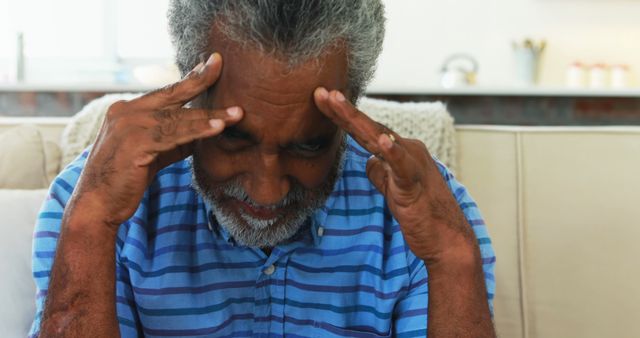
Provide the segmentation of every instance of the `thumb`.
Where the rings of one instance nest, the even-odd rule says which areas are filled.
[[[382,160],[372,155],[368,160],[366,166],[366,173],[369,179],[376,188],[386,197],[387,184],[387,180],[389,173],[389,169],[388,165]]]

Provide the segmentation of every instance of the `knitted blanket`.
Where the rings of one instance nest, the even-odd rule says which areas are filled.
[[[456,167],[455,156],[455,135],[453,119],[446,109],[445,105],[439,102],[418,102],[402,103],[368,98],[364,97],[359,102],[359,108],[375,120],[385,125],[404,137],[414,138],[422,141],[433,155],[454,171]],[[94,142],[103,120],[106,112],[111,104],[119,100],[129,100],[142,94],[138,93],[128,93],[126,94],[110,94],[94,100],[89,103],[78,113],[73,117],[63,133],[61,142],[62,150],[62,164],[66,165],[72,161],[85,149]]]
[[[128,100],[143,94],[138,93],[125,93],[123,94],[109,94],[96,99],[90,102],[81,109],[82,110],[72,117],[69,123],[65,128],[62,134],[61,144],[62,152],[62,169],[79,155],[90,145],[94,143],[107,111],[110,106],[115,102],[121,100]]]
[[[454,120],[442,102],[397,102],[363,97],[359,102],[358,108],[376,121],[383,124],[401,136],[420,140],[425,144],[431,155],[438,159],[454,173],[457,166],[456,159],[456,149]]]

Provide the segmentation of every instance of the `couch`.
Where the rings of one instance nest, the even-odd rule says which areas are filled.
[[[640,246],[636,243],[640,235],[637,193],[640,187],[640,127],[534,127],[458,125],[456,129],[457,176],[467,187],[478,203],[486,219],[498,259],[496,268],[495,323],[500,337],[517,338],[558,337],[640,337],[640,263]],[[0,298],[5,299],[0,306],[0,331],[3,337],[24,336],[32,317],[34,285],[30,278],[31,232],[40,203],[46,196],[45,190],[6,190],[0,190],[0,211],[2,215],[0,243],[0,270],[3,286],[0,290]],[[43,144],[58,141],[67,119],[34,119],[27,121],[37,125]],[[24,119],[0,119],[0,135],[10,127],[26,123]],[[55,153],[43,157],[42,163],[55,158]],[[43,176],[52,166],[44,164]]]

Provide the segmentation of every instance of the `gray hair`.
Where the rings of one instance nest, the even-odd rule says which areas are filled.
[[[382,49],[385,22],[384,7],[380,0],[171,0],[168,13],[170,35],[176,51],[176,62],[183,75],[193,68],[200,60],[201,55],[210,53],[216,47],[210,45],[210,34],[214,25],[229,39],[258,49],[287,61],[292,66],[316,58],[329,49],[345,45],[347,55],[349,88],[355,100],[360,97],[374,73],[377,59]]]

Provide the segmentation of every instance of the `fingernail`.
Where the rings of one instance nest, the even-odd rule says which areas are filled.
[[[193,68],[193,71],[198,73],[202,72],[201,71],[204,67],[204,62],[201,62]]]
[[[386,149],[390,149],[393,145],[393,143],[388,134],[382,134],[379,141],[382,147]]]
[[[336,91],[336,92],[335,96],[338,101],[343,102],[346,100],[345,97],[340,91]]]
[[[210,126],[214,129],[219,129],[223,127],[223,122],[221,120],[217,119],[213,119],[209,120],[209,122]]]
[[[325,99],[328,97],[328,91],[323,87],[319,87],[318,90],[318,94],[320,98]]]
[[[241,112],[241,109],[238,107],[231,107],[226,109],[227,114],[231,117],[236,117],[240,116]]]
[[[206,62],[206,66],[208,66],[212,65],[215,61],[215,60],[219,55],[218,53],[214,53],[210,55],[210,56]]]

